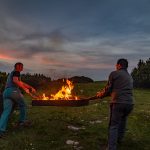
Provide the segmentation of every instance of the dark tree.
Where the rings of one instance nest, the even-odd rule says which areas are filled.
[[[133,69],[131,74],[133,78],[134,82],[134,87],[146,88],[150,88],[150,58],[144,62],[143,60],[139,60],[138,64],[136,65],[138,66]]]

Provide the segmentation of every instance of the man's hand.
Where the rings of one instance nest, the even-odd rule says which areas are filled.
[[[102,96],[102,92],[97,92],[97,97],[101,98]]]
[[[24,91],[28,94],[30,94],[30,92],[28,88],[24,88]]]
[[[32,93],[36,93],[36,90],[32,87],[31,86],[31,91]]]

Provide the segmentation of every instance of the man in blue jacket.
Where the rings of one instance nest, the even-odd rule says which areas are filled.
[[[105,88],[99,92],[97,94],[98,97],[103,98],[110,95],[111,96],[110,109],[110,116],[109,127],[108,146],[108,150],[116,150],[117,148],[117,141],[118,143],[122,142],[125,132],[127,119],[128,115],[129,115],[133,108],[133,92],[132,94],[133,86],[133,81],[131,76],[128,72],[127,70],[128,66],[128,62],[127,60],[122,58],[117,61],[116,67],[116,71],[114,71],[110,73],[108,82]]]
[[[32,92],[36,92],[36,90],[31,86],[27,84],[22,81],[21,80],[20,76],[20,72],[23,71],[23,64],[19,62],[15,64],[14,69],[9,75],[7,79],[7,80],[5,88],[3,95],[3,111],[0,118],[0,137],[3,137],[4,133],[5,133],[9,117],[12,111],[14,103],[15,104],[17,104],[19,108],[20,112],[20,116],[19,120],[18,125],[23,125],[21,126],[28,125],[30,123],[27,119],[26,121],[26,107],[24,99],[24,97],[21,92],[19,88],[21,88],[28,94],[30,94],[30,90]]]

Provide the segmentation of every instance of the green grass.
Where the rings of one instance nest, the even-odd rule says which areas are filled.
[[[107,134],[109,106],[109,97],[103,99],[103,102],[96,101],[92,101],[89,106],[79,107],[57,107],[53,106],[35,107],[30,106],[31,101],[30,97],[26,96],[28,104],[28,118],[33,121],[33,126],[29,128],[25,128],[15,129],[12,126],[13,123],[17,121],[18,116],[18,112],[14,112],[9,122],[7,135],[4,139],[0,139],[0,150],[71,150],[78,149],[71,145],[67,145],[66,142],[68,140],[72,140],[80,142],[77,147],[81,147],[85,150],[102,150],[106,149],[107,141]],[[135,106],[134,110],[129,118],[127,129],[128,128],[123,144],[119,148],[119,150],[149,150],[150,136],[150,90],[136,89],[134,92],[135,102]],[[86,97],[95,95],[97,91],[103,87],[105,83],[97,82],[98,83],[80,84],[76,84],[74,93],[75,93],[81,97]],[[73,131],[67,128],[70,125],[83,128],[77,131]],[[91,122],[97,120],[101,121],[100,123],[96,123],[92,124]]]

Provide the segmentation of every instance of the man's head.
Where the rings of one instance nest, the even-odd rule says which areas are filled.
[[[122,68],[125,69],[129,68],[128,67],[128,63],[127,59],[122,58],[118,60],[116,66],[117,71],[118,70]]]
[[[17,62],[14,66],[15,70],[21,72],[23,69],[23,64],[21,62]]]

